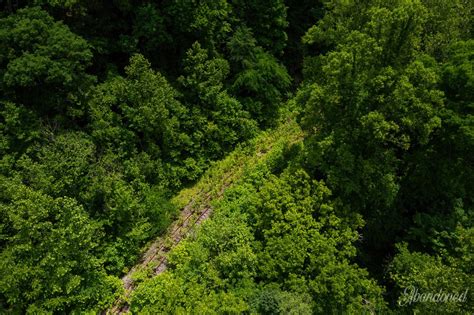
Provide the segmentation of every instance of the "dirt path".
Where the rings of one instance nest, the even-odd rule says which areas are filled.
[[[194,231],[196,227],[212,214],[212,202],[222,197],[226,189],[242,177],[247,169],[265,160],[272,152],[275,147],[280,149],[301,140],[303,136],[301,131],[295,122],[289,121],[276,129],[263,133],[244,148],[240,147],[223,160],[214,164],[194,187],[182,190],[172,201],[181,209],[178,217],[170,226],[164,234],[149,245],[139,261],[122,279],[125,292],[123,298],[117,301],[112,308],[104,312],[104,314],[120,314],[127,313],[129,309],[128,299],[137,285],[134,281],[134,275],[138,272],[145,271],[149,277],[153,277],[165,271],[167,267],[167,255],[170,250],[180,243],[180,241]]]
[[[153,277],[165,271],[167,266],[167,253],[173,248],[180,243],[180,241],[193,231],[195,227],[201,223],[211,215],[212,209],[210,204],[212,199],[210,193],[206,193],[203,200],[197,205],[196,198],[191,200],[181,211],[178,219],[173,222],[163,236],[154,241],[143,255],[139,263],[132,268],[122,279],[123,284],[125,291],[125,299],[118,301],[114,307],[107,313],[110,314],[122,314],[128,312],[129,306],[125,301],[133,291],[135,287],[133,279],[133,275],[138,271],[151,268]],[[221,197],[226,189],[223,188],[218,195],[213,197]],[[228,187],[231,183],[224,186]]]
[[[167,253],[192,231],[195,226],[210,216],[212,209],[209,205],[202,209],[195,209],[194,204],[194,200],[181,211],[179,218],[170,227],[164,236],[154,241],[143,255],[139,264],[135,265],[122,279],[123,284],[125,291],[125,299],[128,298],[135,287],[133,279],[134,273],[145,268],[151,267],[153,271],[153,275],[158,275],[166,270],[167,257]],[[123,300],[117,302],[115,306],[107,313],[112,314],[122,314],[128,311],[130,305]]]

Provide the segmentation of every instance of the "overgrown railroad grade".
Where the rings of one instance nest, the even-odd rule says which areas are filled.
[[[122,279],[125,294],[116,302],[112,308],[103,313],[108,314],[122,314],[129,311],[128,299],[140,281],[138,280],[144,274],[148,277],[154,277],[164,272],[167,267],[167,254],[187,236],[193,232],[195,228],[210,216],[212,212],[212,202],[222,197],[226,189],[239,180],[246,171],[264,161],[276,150],[280,150],[289,145],[303,140],[303,134],[297,123],[292,120],[288,120],[275,129],[263,132],[257,137],[244,145],[240,146],[224,159],[213,164],[195,186],[182,190],[172,201],[181,210],[176,220],[172,223],[164,234],[147,246],[138,264],[133,267]]]

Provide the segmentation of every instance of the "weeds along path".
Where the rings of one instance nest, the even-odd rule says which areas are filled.
[[[224,159],[213,163],[209,169],[193,187],[182,190],[172,201],[180,211],[176,219],[169,227],[166,232],[147,246],[138,264],[133,267],[122,279],[125,292],[121,299],[116,301],[115,305],[104,313],[109,314],[122,314],[127,312],[129,308],[128,302],[130,295],[134,289],[144,278],[153,277],[165,271],[167,266],[167,253],[189,234],[203,221],[211,215],[212,209],[211,203],[222,197],[226,189],[242,177],[245,171],[250,169],[270,157],[272,153],[278,152],[287,146],[303,139],[303,133],[295,121],[289,120],[274,129],[262,132],[254,139],[238,147]]]

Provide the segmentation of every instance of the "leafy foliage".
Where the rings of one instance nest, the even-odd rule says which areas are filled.
[[[0,2],[0,313],[98,313],[108,309],[122,292],[120,278],[137,260],[142,246],[166,230],[184,204],[214,201],[212,217],[196,232],[171,251],[167,273],[143,281],[130,300],[133,313],[260,313],[264,314],[401,313],[472,313],[472,236],[474,165],[473,100],[474,82],[473,1],[461,0],[348,0],[300,1],[222,0],[130,1],[29,0]],[[404,303],[412,287],[421,293],[468,292],[465,303]],[[214,163],[232,151],[221,163]]]
[[[308,57],[305,62],[306,81],[298,94],[297,101],[304,106],[302,121],[309,134],[305,161],[306,167],[317,178],[325,179],[332,190],[349,208],[367,217],[366,236],[361,257],[369,265],[381,265],[398,241],[411,241],[411,247],[427,253],[410,252],[404,247],[392,263],[397,272],[393,279],[402,289],[414,286],[419,290],[434,291],[444,286],[439,282],[426,282],[438,273],[460,278],[465,272],[459,264],[441,262],[441,258],[448,260],[457,255],[448,249],[438,256],[427,255],[436,253],[443,242],[438,235],[455,235],[461,219],[472,215],[472,198],[468,192],[472,189],[471,144],[472,96],[468,95],[472,64],[470,41],[463,41],[469,35],[464,16],[453,17],[457,9],[471,10],[470,4],[457,2],[447,7],[427,1],[361,2],[357,1],[337,2],[327,3],[328,13],[305,34],[304,40],[308,45],[317,46],[323,53]],[[447,289],[469,290],[473,284],[462,281]],[[433,305],[418,305],[411,308],[423,312],[439,310]],[[466,307],[459,305],[446,305],[445,312],[455,312]],[[373,267],[374,271],[381,274],[383,268]],[[413,273],[416,268],[423,270],[420,274]],[[379,258],[372,253],[382,253]]]
[[[204,224],[195,239],[183,241],[170,255],[171,272],[147,281],[140,286],[132,298],[132,310],[136,312],[198,312],[231,310],[236,311],[257,311],[263,313],[285,313],[299,310],[304,313],[320,313],[337,309],[355,312],[384,309],[381,291],[365,271],[350,263],[356,253],[353,244],[359,236],[355,230],[362,222],[357,216],[349,220],[340,219],[335,215],[333,206],[327,200],[330,193],[322,182],[313,182],[302,169],[291,174],[289,169],[279,176],[271,174],[271,169],[277,166],[278,158],[259,165],[247,175],[242,183],[228,190],[224,199],[215,206],[213,219]],[[202,309],[203,296],[207,309]],[[226,302],[218,305],[219,298]],[[170,303],[161,304],[165,300]]]
[[[92,136],[101,149],[105,151],[110,150],[121,157],[128,158],[140,154],[140,160],[149,161],[150,165],[144,165],[145,171],[151,170],[151,174],[144,174],[150,182],[155,183],[171,177],[165,173],[163,162],[177,160],[179,163],[180,147],[187,142],[187,136],[181,132],[179,120],[185,115],[185,108],[176,100],[177,92],[171,87],[163,76],[150,69],[150,63],[141,55],[134,55],[130,60],[130,65],[126,67],[126,78],[116,77],[104,83],[96,88],[90,102]],[[162,175],[166,178],[158,178]]]
[[[278,61],[277,59],[257,45],[250,29],[244,27],[237,29],[235,33],[228,43],[231,61],[236,64],[237,72],[231,87],[232,91],[241,99],[245,107],[258,121],[261,125],[266,126],[274,124],[276,119],[279,115],[278,107],[282,100],[291,83],[291,79],[286,70]]]
[[[0,87],[2,94],[10,100],[29,106],[42,114],[66,113],[77,116],[81,114],[84,108],[83,97],[83,92],[93,81],[93,77],[85,73],[85,69],[90,63],[92,56],[89,45],[85,40],[71,32],[63,23],[57,22],[46,12],[37,7],[20,9],[14,14],[0,20]]]
[[[25,310],[29,313],[48,312],[67,312],[75,310],[96,310],[114,300],[114,291],[120,287],[119,280],[107,275],[95,253],[99,244],[100,230],[96,222],[91,221],[84,209],[74,199],[66,197],[56,198],[34,191],[20,184],[2,179],[2,192],[0,205],[2,221],[2,247],[0,271],[1,277],[1,291],[6,300],[16,311]]]
[[[232,0],[231,2],[237,18],[241,21],[244,26],[248,27],[254,32],[258,45],[275,55],[281,54],[286,45],[287,37],[285,30],[289,24],[286,19],[287,13],[287,8],[284,1],[280,0],[267,1],[257,0],[248,1],[236,0]]]
[[[211,58],[207,50],[202,48],[197,41],[188,52],[184,61],[184,74],[178,80],[182,87],[184,102],[189,109],[188,126],[186,126],[192,133],[193,151],[199,152],[199,156],[206,156],[211,159],[221,157],[221,153],[235,145],[238,141],[249,138],[255,133],[256,125],[249,114],[243,108],[239,101],[231,96],[224,87],[224,81],[229,73],[229,64],[224,58]]]

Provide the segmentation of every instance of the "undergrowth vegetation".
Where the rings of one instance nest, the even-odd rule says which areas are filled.
[[[69,314],[106,312],[124,298],[132,313],[223,314],[376,314],[473,314],[474,187],[474,45],[473,0],[401,0],[269,0],[141,0],[97,1],[19,0],[0,3],[0,314]],[[154,277],[153,265],[133,273],[134,291],[129,297],[120,279],[140,265],[140,257],[158,238],[168,242],[167,270]],[[197,211],[208,209],[211,216],[191,229],[187,238],[170,241],[168,230],[180,221],[189,203]]]

